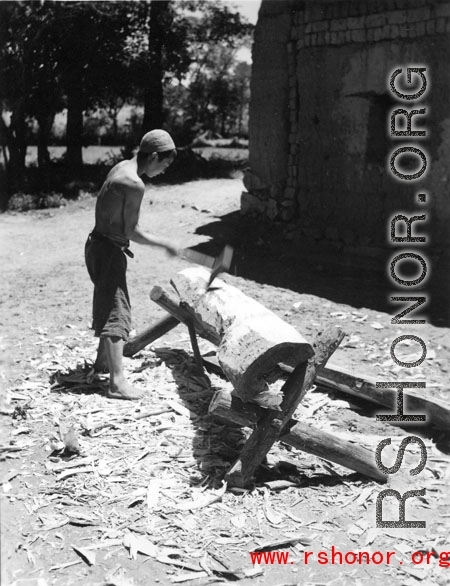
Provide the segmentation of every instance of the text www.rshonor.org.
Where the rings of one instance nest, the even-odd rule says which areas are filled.
[[[363,565],[372,564],[376,565],[387,564],[404,564],[403,560],[395,559],[396,552],[392,551],[383,552],[379,551],[372,552],[364,551],[353,552],[353,551],[342,552],[333,546],[330,551],[320,551],[317,553],[310,551],[304,551],[302,556],[297,556],[296,561],[290,560],[290,551],[271,551],[249,552],[251,564],[270,565],[308,564],[315,561],[319,564],[324,565]],[[406,563],[410,562],[414,565],[422,565],[437,564],[441,567],[450,568],[450,551],[437,553],[436,551],[416,551],[411,554],[410,559]]]

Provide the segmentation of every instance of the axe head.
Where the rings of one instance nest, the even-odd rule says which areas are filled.
[[[216,277],[216,276],[222,272],[228,272],[230,268],[233,256],[234,251],[232,247],[228,245],[226,245],[220,254],[216,259],[207,285],[207,291]]]

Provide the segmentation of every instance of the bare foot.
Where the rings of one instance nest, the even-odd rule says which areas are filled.
[[[130,400],[138,400],[144,397],[145,392],[141,390],[135,388],[126,382],[119,384],[111,384],[107,392],[107,397],[115,399]]]

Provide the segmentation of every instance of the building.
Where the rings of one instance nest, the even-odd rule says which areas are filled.
[[[426,250],[436,268],[444,269],[443,260],[449,245],[450,196],[449,191],[450,154],[450,2],[423,0],[324,1],[262,0],[254,41],[250,115],[250,168],[244,179],[246,190],[242,197],[242,211],[266,216],[290,233],[292,239],[330,247],[363,262],[369,258],[385,266],[389,252],[389,221],[396,213],[427,214],[426,222],[415,224],[417,232],[426,232],[433,245]],[[397,148],[412,144],[419,146],[427,156],[428,165],[425,173],[418,180],[400,181],[389,169],[389,157]],[[396,98],[389,86],[390,76],[397,68],[425,67],[429,84],[423,96],[411,102]],[[415,116],[413,128],[427,132],[425,137],[394,137],[390,135],[390,115],[395,108],[425,109],[425,113]],[[407,174],[422,166],[417,157],[404,154],[397,160]],[[419,203],[417,196],[423,192],[427,194],[426,204]],[[399,129],[402,116],[397,117]]]

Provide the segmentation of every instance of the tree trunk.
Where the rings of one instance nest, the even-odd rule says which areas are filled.
[[[38,113],[37,117],[39,128],[37,145],[38,155],[38,164],[39,168],[44,168],[48,166],[50,162],[50,157],[48,149],[49,138],[55,115],[55,111],[47,110]]]
[[[6,137],[7,146],[9,153],[9,157],[7,169],[7,175],[8,189],[13,191],[22,189],[24,185],[26,153],[27,149],[27,129],[23,104],[23,100],[19,100],[16,104],[11,117],[10,127],[4,126]]]
[[[206,290],[210,273],[201,267],[193,267],[181,271],[171,281],[179,297],[179,302],[165,303],[161,301],[161,288],[154,288],[150,297],[182,322],[185,317],[173,309],[180,308],[192,321],[197,333],[218,344],[218,359],[225,374],[233,385],[238,395],[244,400],[256,400],[254,396],[271,391],[271,385],[284,376],[277,364],[281,362],[294,366],[308,359],[313,353],[311,346],[299,332],[269,310],[234,287],[216,278],[211,289]],[[274,396],[278,392],[274,387]]]
[[[113,124],[113,144],[115,145],[117,144],[118,130],[118,115],[121,109],[121,107],[113,110],[112,118]]]
[[[144,107],[143,130],[144,133],[156,128],[161,128],[164,122],[163,103],[163,70],[162,63],[164,40],[166,27],[170,26],[170,8],[168,0],[152,0],[150,7],[149,54],[149,62],[148,81],[144,99]]]
[[[221,115],[221,130],[220,132],[222,136],[227,136],[226,129],[226,115],[224,111]]]
[[[67,88],[68,92],[67,125],[66,137],[67,151],[67,167],[70,173],[76,175],[81,171],[83,163],[82,156],[83,109],[83,100],[82,75],[70,81]]]

